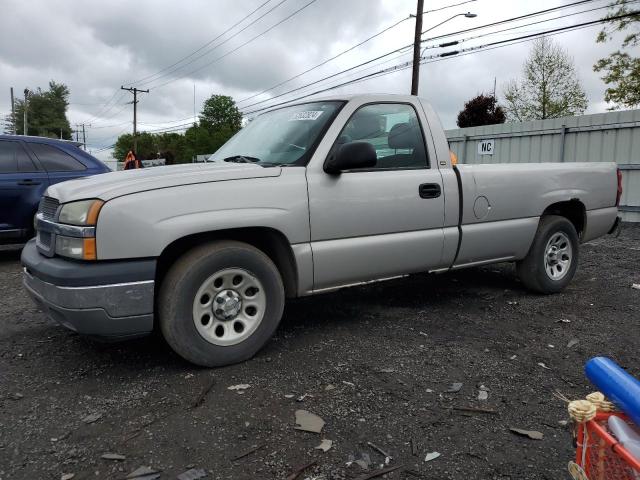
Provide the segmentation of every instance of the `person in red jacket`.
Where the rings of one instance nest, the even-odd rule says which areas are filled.
[[[143,168],[142,161],[138,160],[135,154],[130,149],[125,158],[125,162],[124,167],[125,170],[132,169],[136,169]]]

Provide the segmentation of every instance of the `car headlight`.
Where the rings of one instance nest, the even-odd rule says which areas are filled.
[[[61,256],[83,260],[97,260],[95,233],[91,233],[87,237],[87,231],[81,227],[95,227],[100,210],[104,204],[103,200],[94,199],[71,202],[63,205],[58,216],[57,222],[66,225],[70,225],[65,232],[61,232],[56,236],[55,247],[55,253]],[[96,229],[89,229],[93,232]]]
[[[56,238],[55,253],[61,256],[83,260],[96,260],[96,242],[95,237],[73,237],[58,235]]]
[[[90,200],[86,200],[71,202],[63,205],[59,213],[58,222],[65,224],[83,226],[95,226],[97,222],[98,214],[104,203],[102,200],[92,199]]]

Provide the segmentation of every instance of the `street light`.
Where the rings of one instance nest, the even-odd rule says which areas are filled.
[[[462,13],[454,15],[440,23],[420,33],[422,34],[422,35],[442,25],[455,18],[460,16],[464,16],[466,18],[476,18],[477,14],[469,12],[465,13]],[[422,56],[426,49],[425,47],[422,52],[420,56]]]
[[[421,36],[426,33],[460,16],[464,16],[466,18],[476,18],[477,14],[469,12],[465,13],[456,14],[418,34],[416,30],[416,37],[414,43],[414,55],[412,69],[412,78],[411,95],[418,95],[419,73],[419,62],[426,49],[425,47],[420,54],[419,46],[421,42]],[[420,3],[416,21],[416,27],[421,28],[422,22],[422,13]]]

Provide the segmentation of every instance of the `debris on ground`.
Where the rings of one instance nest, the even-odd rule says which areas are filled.
[[[445,391],[448,393],[456,393],[460,391],[462,389],[463,383],[452,383],[450,387]]]
[[[546,365],[546,364],[542,362],[538,362],[537,365],[545,369],[550,370],[552,369]]]
[[[294,480],[300,476],[305,470],[316,464],[315,460],[300,466],[294,469],[286,478],[286,480]]]
[[[263,444],[255,445],[239,454],[233,458],[232,457],[232,461],[236,461],[245,457],[265,447],[267,443],[261,443]]]
[[[315,433],[320,433],[326,422],[320,417],[306,410],[296,410],[295,415],[295,419],[296,425],[295,429]]]
[[[631,288],[638,290],[640,290],[640,284],[636,284],[634,283]]]
[[[332,440],[327,439],[323,439],[319,445],[313,448],[316,449],[321,450],[324,452],[326,452],[332,448],[333,442]]]
[[[75,474],[73,473],[66,473],[68,474],[63,474],[60,479],[61,480],[72,480],[75,476]]]
[[[556,323],[571,323],[571,320],[569,319],[564,318],[557,320]]]
[[[328,384],[325,388],[324,390],[327,391],[334,390],[335,388],[335,386],[331,384]]]
[[[579,341],[577,338],[574,338],[570,340],[569,341],[567,344],[567,348],[571,348],[577,345],[578,345]]]
[[[499,413],[495,410],[486,408],[468,407],[453,407],[453,410],[471,413],[495,414]]]
[[[160,471],[151,468],[147,466],[141,466],[127,475],[125,478],[128,480],[158,480],[161,476]]]
[[[511,360],[515,360],[517,358],[517,354],[516,356],[515,354],[511,356],[510,359]]]
[[[349,455],[348,460],[346,463],[346,466],[349,467],[354,463],[364,470],[368,470],[372,462],[371,461],[370,456],[366,453],[362,453],[360,459],[356,459],[354,455]]]
[[[479,390],[479,392],[477,398],[480,401],[484,401],[488,400],[488,388],[483,385],[480,385]]]
[[[380,447],[373,443],[368,441],[367,444],[370,447],[375,450],[383,456],[385,457],[385,464],[389,464],[390,460],[394,459],[393,458],[392,456]]]
[[[192,468],[178,475],[177,478],[179,480],[197,480],[205,477],[208,475],[204,469],[198,469]]]
[[[510,431],[519,435],[528,437],[529,438],[535,440],[542,440],[544,435],[541,432],[516,428],[510,427]]]
[[[101,456],[102,459],[107,460],[122,461],[126,459],[126,456],[120,454],[114,453],[106,453],[102,455]]]
[[[313,397],[313,395],[305,393],[306,394],[304,394],[300,396],[295,400],[298,402],[302,402],[308,397]]]
[[[295,395],[291,394],[285,394],[284,397],[288,399],[292,399],[295,398]]]
[[[397,465],[399,466],[390,467],[380,470],[369,473],[356,478],[355,480],[367,480],[385,475],[386,474],[392,472],[401,468],[403,468],[403,465]]]
[[[250,385],[248,384],[237,384],[239,385],[234,385],[227,387],[228,390],[237,391],[238,394],[243,394],[246,389],[250,388]]]
[[[95,422],[101,418],[102,417],[102,413],[92,413],[82,418],[82,421],[86,424],[90,424]]]
[[[431,452],[426,454],[424,461],[427,462],[431,461],[441,456],[442,455],[438,452]]]
[[[357,386],[352,382],[346,381],[342,381],[342,383],[348,386],[355,388]]]

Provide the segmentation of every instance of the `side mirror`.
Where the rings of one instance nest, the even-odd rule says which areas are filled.
[[[375,166],[377,162],[377,155],[374,147],[369,142],[357,141],[341,145],[337,150],[326,159],[324,166],[324,171],[329,174],[339,174],[343,171],[348,170],[364,168],[370,168]]]

